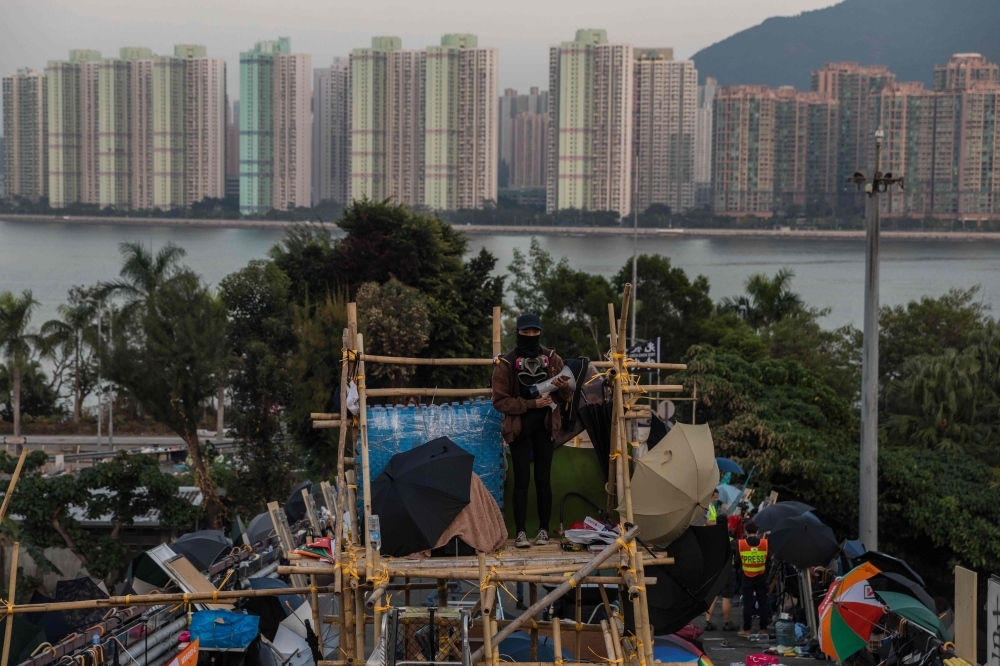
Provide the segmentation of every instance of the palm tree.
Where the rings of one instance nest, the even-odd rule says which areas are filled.
[[[179,262],[187,254],[184,249],[169,242],[154,253],[137,242],[121,242],[118,249],[124,258],[119,279],[108,283],[102,283],[99,292],[100,297],[117,296],[124,298],[127,303],[123,311],[129,310],[155,290],[157,286],[175,275],[180,267]]]
[[[791,268],[781,268],[772,279],[763,273],[751,275],[745,285],[745,295],[724,298],[719,305],[722,312],[734,312],[742,318],[754,329],[758,329],[781,320],[786,317],[804,311],[804,304],[800,296],[789,289],[794,273]]]
[[[74,406],[73,411],[73,422],[78,425],[82,419],[82,404],[85,396],[84,387],[84,368],[86,361],[86,349],[90,346],[87,341],[94,342],[91,338],[95,335],[93,323],[96,310],[92,303],[84,302],[70,305],[63,304],[57,308],[62,319],[54,319],[43,324],[41,331],[45,344],[46,351],[50,356],[58,349],[63,352],[64,358],[72,356],[74,386],[73,391]]]
[[[20,436],[20,412],[21,370],[30,359],[33,347],[41,347],[42,338],[28,330],[32,313],[39,304],[34,298],[31,291],[25,290],[19,298],[14,296],[11,292],[0,292],[0,353],[7,359],[11,366],[13,379],[12,394],[14,429],[14,437]]]

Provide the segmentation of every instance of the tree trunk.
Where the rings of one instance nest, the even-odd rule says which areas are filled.
[[[210,462],[204,459],[196,433],[188,433],[181,436],[187,445],[194,468],[195,482],[203,494],[203,505],[209,528],[219,530],[223,529],[223,507],[216,493],[216,485],[210,471]]]
[[[13,422],[13,435],[18,438],[21,434],[20,411],[21,372],[20,365],[16,360],[13,365]],[[20,445],[17,450],[20,451]]]
[[[78,337],[75,352],[74,387],[74,400],[73,423],[78,426],[82,419],[82,403],[81,396],[80,367],[80,341]]]

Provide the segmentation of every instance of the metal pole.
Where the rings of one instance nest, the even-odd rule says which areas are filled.
[[[96,446],[100,449],[101,441],[101,432],[102,414],[103,408],[102,403],[100,373],[102,364],[100,355],[102,332],[102,317],[100,307],[97,308],[98,327],[98,340],[97,342],[98,354],[96,393],[98,402],[97,407],[97,425]]]
[[[631,325],[631,345],[634,347],[636,343],[636,314],[637,284],[637,227],[638,201],[637,197],[638,187],[638,152],[637,150],[634,159],[633,189],[634,193],[633,202],[634,207],[633,214],[634,225],[633,234],[632,282]]]
[[[878,549],[878,368],[879,362],[878,337],[879,281],[879,219],[878,198],[881,182],[880,161],[883,133],[881,129],[875,133],[875,151],[874,176],[871,183],[866,184],[866,248],[862,370],[861,412],[859,537],[866,549],[874,551]]]
[[[112,451],[114,448],[114,442],[113,438],[114,434],[113,429],[113,406],[114,392],[109,382],[108,416],[108,435],[109,447]],[[113,320],[110,309],[108,310],[109,324],[109,350],[113,337]]]

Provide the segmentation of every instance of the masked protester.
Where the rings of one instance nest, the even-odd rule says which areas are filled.
[[[573,392],[564,376],[553,379],[555,390],[547,395],[539,396],[535,386],[561,373],[564,363],[553,349],[540,346],[542,328],[539,316],[528,313],[517,318],[517,343],[514,350],[500,357],[495,367],[491,382],[493,406],[504,415],[501,434],[510,448],[514,479],[513,513],[517,532],[515,546],[522,548],[531,547],[526,532],[527,507],[531,462],[533,458],[537,509],[540,529],[534,541],[535,545],[545,545],[549,542],[548,531],[552,505],[552,495],[550,475],[554,445],[553,434],[561,425],[559,409],[553,408],[572,399]]]

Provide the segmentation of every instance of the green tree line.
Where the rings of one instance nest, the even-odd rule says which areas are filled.
[[[379,354],[461,357],[491,355],[491,309],[507,300],[508,312],[536,311],[545,323],[545,341],[565,357],[601,357],[607,349],[608,302],[619,308],[623,285],[632,279],[631,260],[609,279],[574,268],[571,259],[552,257],[534,242],[501,272],[488,251],[470,252],[469,242],[456,228],[432,216],[388,203],[361,201],[343,211],[338,238],[321,225],[295,226],[264,260],[255,260],[211,289],[183,263],[183,249],[168,245],[156,250],[123,243],[120,276],[71,291],[56,320],[35,326],[30,319],[36,304],[30,292],[0,295],[0,412],[5,420],[61,413],[67,421],[85,418],[82,402],[97,391],[97,367],[113,384],[116,412],[161,423],[187,442],[192,478],[205,494],[204,518],[213,526],[261,511],[266,501],[286,497],[298,470],[316,479],[334,476],[338,432],[311,428],[310,412],[336,411],[347,302],[356,300],[367,352]],[[754,468],[759,493],[777,490],[783,498],[807,500],[844,538],[856,537],[859,431],[860,333],[852,326],[831,330],[822,326],[826,311],[811,307],[794,292],[792,271],[749,276],[744,292],[713,301],[707,276],[690,276],[661,255],[640,255],[637,266],[637,336],[661,339],[664,360],[687,362],[687,371],[660,379],[698,388],[697,421],[711,424],[719,453]],[[909,559],[929,579],[944,585],[951,563],[1000,571],[1000,341],[1000,326],[972,288],[881,310],[880,476],[883,549]],[[369,386],[485,386],[490,369],[426,366],[403,369],[372,365]],[[222,386],[231,405],[227,422],[237,445],[233,461],[225,464],[197,437],[208,404]],[[99,340],[95,321],[100,312],[107,318]],[[55,507],[70,491],[52,488]],[[681,405],[678,418],[690,419],[689,406]],[[115,553],[97,544],[85,551]]]

